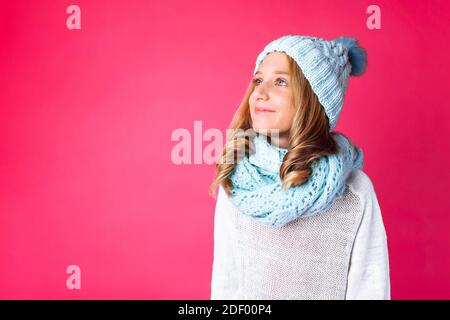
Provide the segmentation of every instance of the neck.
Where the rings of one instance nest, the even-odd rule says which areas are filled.
[[[277,147],[281,148],[288,149],[289,145],[289,131],[284,131],[286,132],[281,132],[277,134],[269,135],[271,139],[271,144]]]

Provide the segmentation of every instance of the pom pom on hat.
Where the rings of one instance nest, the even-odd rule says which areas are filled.
[[[351,65],[351,71],[349,75],[358,76],[364,73],[367,65],[367,54],[365,49],[359,46],[357,40],[353,38],[349,37],[345,37],[341,36],[333,40],[337,43],[339,43],[348,48],[348,54],[349,62]]]

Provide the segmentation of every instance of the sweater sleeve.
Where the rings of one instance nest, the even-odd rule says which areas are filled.
[[[220,185],[218,193],[215,211],[214,224],[214,248],[212,272],[211,285],[211,300],[224,300],[231,299],[237,288],[237,284],[236,271],[233,252],[232,239],[233,234],[229,210],[232,210],[226,194]]]
[[[369,178],[364,176],[365,182],[360,192],[363,205],[363,217],[356,236],[351,255],[346,296],[346,300],[390,300],[390,276],[387,237],[379,205],[375,191]]]

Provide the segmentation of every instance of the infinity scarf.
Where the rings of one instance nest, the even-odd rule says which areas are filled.
[[[292,221],[301,216],[307,217],[328,209],[333,203],[336,197],[342,196],[345,189],[345,181],[350,172],[354,169],[359,169],[363,167],[363,151],[354,145],[344,135],[334,132],[334,138],[338,145],[338,154],[323,156],[311,163],[312,173],[307,181],[302,184],[283,190],[281,188],[282,182],[279,175],[279,171],[284,157],[288,150],[274,146],[268,141],[266,136],[258,133],[253,138],[254,152],[248,156],[243,157],[236,165],[230,177],[233,187],[230,199],[240,212],[272,226],[280,227]]]

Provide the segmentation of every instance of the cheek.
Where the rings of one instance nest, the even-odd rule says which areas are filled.
[[[249,100],[248,101],[250,105],[251,103],[251,105],[255,103],[256,98],[255,97],[255,93],[254,92],[249,96]]]
[[[285,110],[290,108],[292,104],[292,97],[290,93],[288,92],[278,92],[278,94],[276,94],[273,96],[273,100],[276,105],[281,109]]]
[[[295,114],[295,109],[292,105],[288,105],[287,107],[280,110],[279,118],[278,118],[280,125],[281,126],[285,128],[291,127],[290,126],[291,124],[294,116]]]
[[[278,107],[278,110],[285,116],[289,116],[291,113],[292,115],[293,108],[293,104],[290,95],[288,95],[284,94],[277,97],[277,99],[275,100]]]

